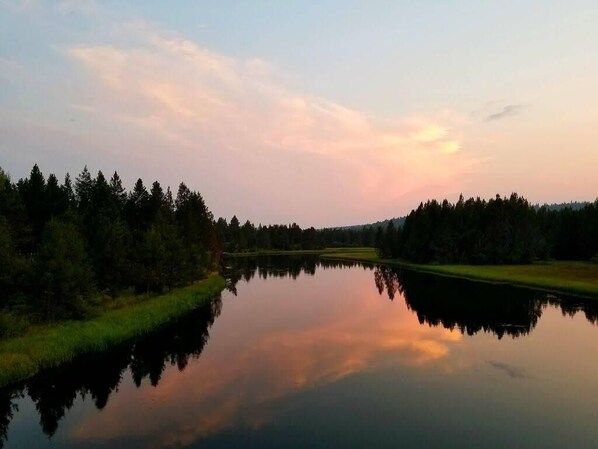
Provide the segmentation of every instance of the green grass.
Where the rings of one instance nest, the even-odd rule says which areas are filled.
[[[126,305],[116,309],[111,308],[99,316],[85,321],[68,321],[40,326],[31,327],[25,335],[10,339],[0,340],[0,387],[28,378],[47,368],[55,367],[80,355],[105,350],[115,345],[145,334],[162,325],[189,312],[215,295],[221,292],[225,285],[224,279],[215,274],[190,286],[174,290],[170,293],[135,302],[129,299],[122,302]]]
[[[365,248],[361,249],[349,249],[345,252],[336,251],[329,253],[323,252],[322,257],[332,259],[359,261],[367,263],[381,263],[387,265],[393,265],[442,275],[455,276],[478,280],[505,283],[560,293],[565,293],[583,296],[598,297],[598,264],[590,262],[568,262],[563,261],[538,263],[526,265],[438,265],[416,264],[396,260],[380,259],[373,248]]]

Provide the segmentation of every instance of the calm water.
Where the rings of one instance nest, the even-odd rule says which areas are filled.
[[[349,264],[320,264],[315,258],[276,258],[233,260],[243,266],[229,267],[230,289],[208,306],[139,342],[44,375],[14,390],[0,392],[0,438],[8,448],[79,448],[254,447],[264,448],[429,447],[598,447],[598,302],[549,297],[542,293],[380,268],[366,268]]]

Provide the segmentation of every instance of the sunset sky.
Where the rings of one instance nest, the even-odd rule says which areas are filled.
[[[201,192],[214,215],[263,223],[291,223],[315,227],[364,223],[406,214],[422,200],[506,194],[516,191],[535,203],[592,200],[598,196],[598,3],[594,1],[261,1],[168,1],[0,0],[0,166],[15,179],[26,176],[36,161],[45,174],[77,175],[86,164],[93,173],[118,171],[129,187],[140,176],[148,185],[155,179],[175,189],[180,181]]]

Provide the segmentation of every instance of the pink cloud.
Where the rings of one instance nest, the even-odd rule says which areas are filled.
[[[463,175],[474,170],[476,159],[462,151],[457,122],[445,114],[433,117],[376,118],[325,99],[290,89],[280,80],[275,68],[260,59],[239,60],[202,48],[196,44],[141,23],[121,27],[123,33],[130,38],[131,46],[81,45],[69,48],[67,54],[85,68],[93,95],[85,101],[86,107],[98,113],[98,119],[113,121],[130,128],[129,132],[150,136],[157,153],[166,148],[161,165],[184,174],[203,174],[202,179],[218,170],[224,182],[234,185],[230,192],[219,190],[214,180],[199,185],[216,213],[229,216],[235,214],[258,221],[297,221],[303,224],[328,225],[350,223],[397,213],[401,205],[395,200],[414,190],[426,192],[426,186],[439,186],[444,192],[458,189]],[[248,207],[256,199],[268,205]],[[130,152],[145,152],[149,149],[130,147]],[[335,213],[331,217],[331,205],[335,205]],[[351,197],[353,205],[344,204]]]

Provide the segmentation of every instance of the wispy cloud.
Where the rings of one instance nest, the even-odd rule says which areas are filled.
[[[69,14],[73,14],[77,13],[89,16],[96,14],[100,11],[100,7],[95,0],[62,0],[57,3],[57,7],[60,12]]]
[[[508,104],[501,109],[486,116],[484,121],[494,121],[503,119],[512,116],[519,114],[523,110],[530,106],[525,104]]]
[[[529,377],[521,368],[507,363],[496,361],[490,360],[487,361],[488,365],[497,370],[502,372],[511,378],[516,379],[524,379]]]
[[[307,188],[305,178],[291,175],[291,179],[272,179],[281,174],[281,165],[295,162],[313,177],[323,177],[323,167],[330,168],[329,179],[313,179],[317,186],[313,193],[316,198],[333,186],[352,195],[358,201],[380,206],[380,201],[389,202],[404,193],[433,183],[446,189],[474,166],[475,160],[461,152],[462,142],[449,113],[442,113],[435,117],[414,116],[393,118],[376,118],[326,99],[288,88],[268,62],[260,59],[242,60],[211,51],[191,41],[142,22],[123,25],[121,32],[129,37],[130,45],[79,45],[68,48],[66,54],[85,67],[93,85],[94,98],[85,102],[86,107],[177,147],[184,154],[201,153],[207,146],[211,146],[210,158],[229,160],[230,154],[247,153],[265,166],[254,174],[260,179],[271,179],[278,189],[279,201],[296,201],[295,192]],[[248,173],[237,173],[242,180]],[[312,164],[318,164],[319,168],[309,169]]]

